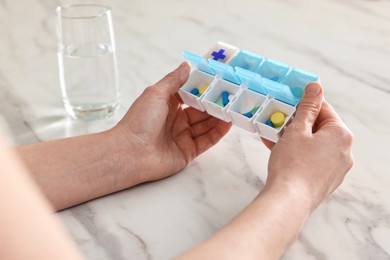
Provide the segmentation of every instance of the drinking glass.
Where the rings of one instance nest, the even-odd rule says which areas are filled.
[[[120,95],[118,81],[118,76],[113,29],[111,8],[107,6],[91,4],[87,5],[74,5],[60,6],[56,8],[57,22],[58,54],[59,75],[63,100],[67,112],[73,119],[90,120],[109,117],[114,114],[118,108],[120,103]]]

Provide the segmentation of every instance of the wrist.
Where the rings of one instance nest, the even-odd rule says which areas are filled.
[[[283,181],[271,181],[273,182],[267,180],[267,182],[264,188],[258,196],[257,198],[264,195],[272,197],[276,200],[282,200],[288,204],[292,205],[298,209],[303,213],[308,215],[316,208],[313,197],[305,186],[300,183],[287,180]]]
[[[298,236],[311,212],[311,204],[306,195],[294,186],[290,185],[267,183],[264,188],[251,204],[247,207],[224,229],[219,232],[219,237],[224,240],[228,237],[233,240],[230,244],[237,244],[240,246],[235,246],[233,251],[237,256],[243,252],[250,252],[255,248],[253,258],[257,258],[262,257],[266,259],[279,259],[285,251],[293,242]],[[243,245],[240,241],[246,241]]]
[[[139,146],[129,134],[119,133],[114,128],[102,133],[101,139],[102,139],[105,145],[107,157],[110,161],[109,165],[110,169],[110,174],[115,175],[115,182],[120,189],[127,188],[145,182],[143,178],[144,166],[143,168],[145,156]]]

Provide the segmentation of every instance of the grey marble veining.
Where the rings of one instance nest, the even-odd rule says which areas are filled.
[[[283,259],[390,259],[390,176],[388,168],[390,140],[390,1],[336,0],[313,1],[307,0],[245,1],[181,1],[175,0],[161,1],[119,0],[95,1],[112,6],[120,74],[120,84],[123,100],[119,113],[108,120],[85,123],[73,121],[67,118],[61,99],[57,68],[54,9],[60,3],[81,3],[89,1],[0,0],[0,113],[7,122],[17,145],[100,131],[113,127],[144,88],[158,80],[182,61],[181,51],[186,50],[201,54],[219,40],[316,73],[321,77],[327,100],[333,105],[355,136],[354,150],[355,164],[342,186],[313,213],[298,239],[286,253]],[[198,158],[177,175],[161,181],[142,185],[83,204],[58,214],[81,249],[88,259],[169,259],[213,234],[249,203],[262,188],[266,178],[269,153],[256,136],[236,127],[216,146]]]
[[[0,74],[0,87],[3,91],[0,91],[0,103],[1,103],[3,119],[7,125],[8,128],[12,129],[12,135],[15,141],[22,144],[31,143],[35,143],[41,141],[35,133],[33,129],[27,120],[25,120],[25,115],[23,114],[23,110],[25,107],[25,102],[15,95],[9,90],[6,89],[9,85],[4,76]],[[3,108],[7,110],[3,112]]]

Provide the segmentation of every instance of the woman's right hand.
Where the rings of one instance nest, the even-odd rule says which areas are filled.
[[[293,122],[287,127],[283,135],[275,145],[265,141],[265,143],[271,150],[268,168],[268,175],[266,188],[270,188],[274,187],[290,189],[297,193],[301,193],[303,199],[307,200],[312,211],[331,193],[341,184],[347,172],[349,171],[353,164],[352,146],[353,136],[351,132],[341,120],[335,111],[323,98],[323,90],[320,84],[316,83],[311,83],[306,89],[298,108]]]

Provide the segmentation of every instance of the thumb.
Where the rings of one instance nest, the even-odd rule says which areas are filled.
[[[309,84],[306,88],[303,96],[298,106],[295,117],[293,123],[300,125],[301,128],[311,132],[317,118],[321,109],[323,98],[323,91],[322,87],[319,83],[315,82]]]
[[[190,66],[188,62],[183,62],[177,69],[168,74],[162,79],[153,86],[157,87],[169,96],[174,95],[179,89],[187,80],[189,76],[190,68]]]

